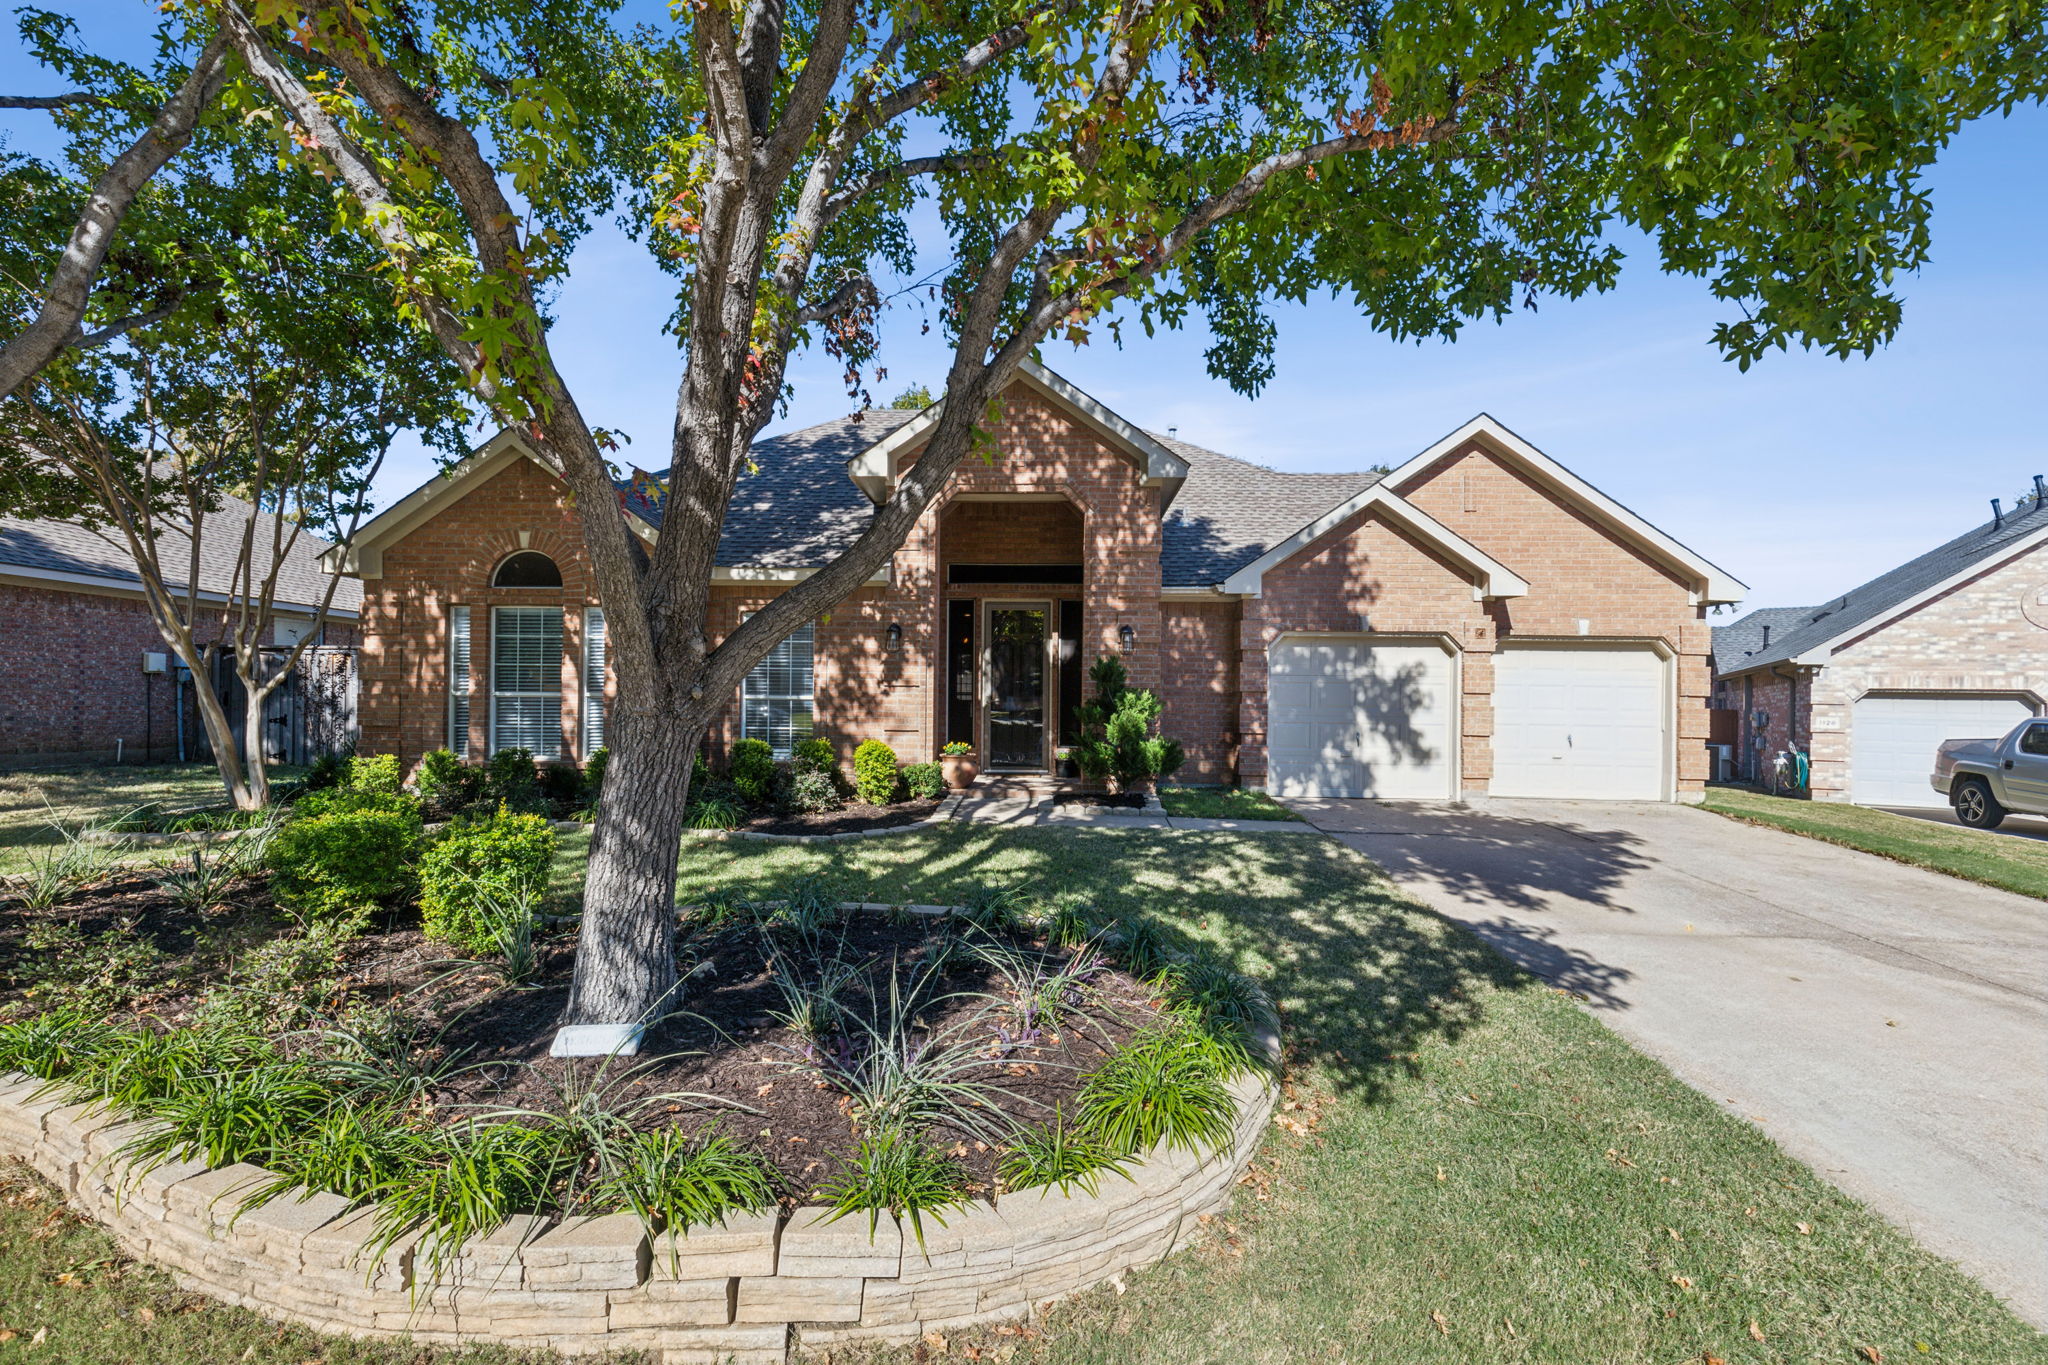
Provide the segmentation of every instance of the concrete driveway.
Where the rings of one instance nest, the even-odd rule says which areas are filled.
[[[1409,890],[1555,984],[1580,992],[1612,1026],[1734,1114],[1758,1123],[1789,1152],[1982,1280],[2036,1326],[2048,1326],[2048,904],[1685,807],[1498,801],[1482,811],[1361,801],[1289,802],[1315,825],[1371,857]]]

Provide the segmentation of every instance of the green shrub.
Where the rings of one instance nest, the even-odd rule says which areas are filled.
[[[584,787],[588,804],[595,805],[599,798],[609,760],[609,747],[601,745],[591,753],[584,766]]]
[[[911,799],[932,800],[943,796],[946,786],[941,765],[935,762],[906,765],[902,770],[904,785]]]
[[[815,770],[802,770],[795,773],[790,781],[785,806],[793,812],[816,813],[837,810],[842,804],[837,787],[828,773]]]
[[[842,1174],[823,1188],[823,1196],[834,1210],[828,1222],[858,1211],[867,1213],[871,1237],[883,1212],[908,1220],[919,1246],[923,1247],[922,1216],[929,1213],[943,1227],[943,1210],[965,1206],[968,1196],[968,1175],[962,1166],[905,1130],[891,1127],[868,1133]]]
[[[486,765],[482,797],[495,805],[509,806],[516,811],[530,810],[539,804],[539,783],[532,752],[522,748],[507,748],[491,756]]]
[[[416,804],[406,800],[403,809],[344,808],[294,819],[283,826],[268,847],[266,860],[273,873],[272,890],[280,904],[317,919],[353,918],[412,889],[423,824]],[[384,794],[356,793],[352,796],[368,800],[404,800]]]
[[[527,916],[545,891],[548,872],[556,847],[556,835],[544,818],[503,808],[488,818],[455,822],[425,850],[421,867],[421,903],[426,936],[480,954],[499,950],[505,927],[500,921],[505,907],[522,906]]]
[[[1117,1155],[1095,1134],[1067,1123],[1063,1112],[1057,1109],[1050,1123],[1040,1127],[1020,1130],[998,1164],[999,1177],[1005,1190],[1018,1191],[1052,1186],[1069,1195],[1076,1186],[1092,1198],[1097,1192],[1101,1173],[1110,1172],[1130,1178],[1126,1166],[1129,1157]]]
[[[402,792],[362,791],[336,787],[308,793],[300,798],[291,808],[291,814],[295,821],[332,815],[367,812],[419,816],[420,806],[416,800]]]
[[[728,776],[741,799],[751,805],[764,805],[771,797],[776,768],[771,746],[765,741],[753,738],[743,738],[734,742],[729,756]]]
[[[396,755],[355,756],[349,760],[343,786],[352,791],[394,794],[400,792],[403,776],[399,759]]]
[[[1095,780],[1113,780],[1119,791],[1138,790],[1171,776],[1182,764],[1186,755],[1179,741],[1151,734],[1163,705],[1153,692],[1128,688],[1126,668],[1119,656],[1112,654],[1099,657],[1089,672],[1097,694],[1075,709],[1082,735],[1079,743],[1072,747],[1074,760],[1084,775]]]
[[[347,774],[349,763],[348,757],[341,753],[323,753],[316,758],[303,780],[302,790],[309,793],[339,786]]]
[[[553,759],[541,765],[538,777],[540,793],[548,801],[572,806],[579,801],[584,792],[584,774],[577,765],[567,759]]]
[[[713,780],[714,774],[701,749],[692,755],[690,789],[693,794],[700,792]]]
[[[793,769],[798,773],[810,772],[831,773],[837,766],[837,760],[830,741],[822,737],[814,736],[797,742],[793,748],[791,760]]]
[[[1242,1058],[1187,1021],[1173,1021],[1138,1036],[1110,1058],[1087,1080],[1080,1098],[1081,1126],[1115,1156],[1141,1154],[1161,1142],[1193,1153],[1220,1148],[1233,1134],[1236,1110],[1224,1083]]]
[[[895,800],[899,779],[899,773],[896,754],[889,744],[869,738],[858,745],[853,758],[855,790],[861,801],[871,805],[885,805]]]
[[[416,789],[421,799],[452,807],[459,807],[473,802],[480,796],[484,781],[484,774],[480,769],[462,762],[451,750],[440,748],[423,755],[416,779]]]

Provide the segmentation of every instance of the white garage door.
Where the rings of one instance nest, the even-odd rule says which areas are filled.
[[[1854,703],[1852,721],[1851,801],[1880,806],[1936,807],[1947,803],[1929,784],[1936,748],[1946,739],[2001,736],[2033,711],[2017,698],[1973,695],[1866,697]]]
[[[1494,765],[1489,793],[1504,796],[1657,801],[1665,797],[1665,663],[1649,649],[1504,648],[1496,655]]]
[[[1452,794],[1452,660],[1442,649],[1426,646],[1374,645],[1352,640],[1300,639],[1276,643],[1270,660],[1268,738],[1269,789],[1282,796],[1327,797],[1446,798]]]

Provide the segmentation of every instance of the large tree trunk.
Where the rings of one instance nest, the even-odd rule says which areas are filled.
[[[682,824],[688,800],[692,761],[704,732],[704,722],[667,714],[620,711],[609,719],[606,736],[610,754],[591,838],[578,947],[565,1024],[647,1024],[671,1007],[675,985],[675,882]]]

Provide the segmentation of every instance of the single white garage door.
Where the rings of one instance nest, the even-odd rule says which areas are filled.
[[[1851,747],[1850,799],[1862,805],[1936,807],[1947,803],[1929,784],[1937,747],[1946,739],[2001,736],[2033,712],[2027,704],[2013,697],[1967,695],[1862,697],[1853,705]]]
[[[1452,660],[1443,650],[1428,646],[1375,645],[1352,639],[1283,639],[1272,648],[1269,672],[1268,761],[1270,790],[1282,796],[1319,797],[1447,798],[1453,793]]]
[[[1495,655],[1494,773],[1488,788],[1493,795],[1614,800],[1661,800],[1666,795],[1665,663],[1649,648],[1505,648]]]

